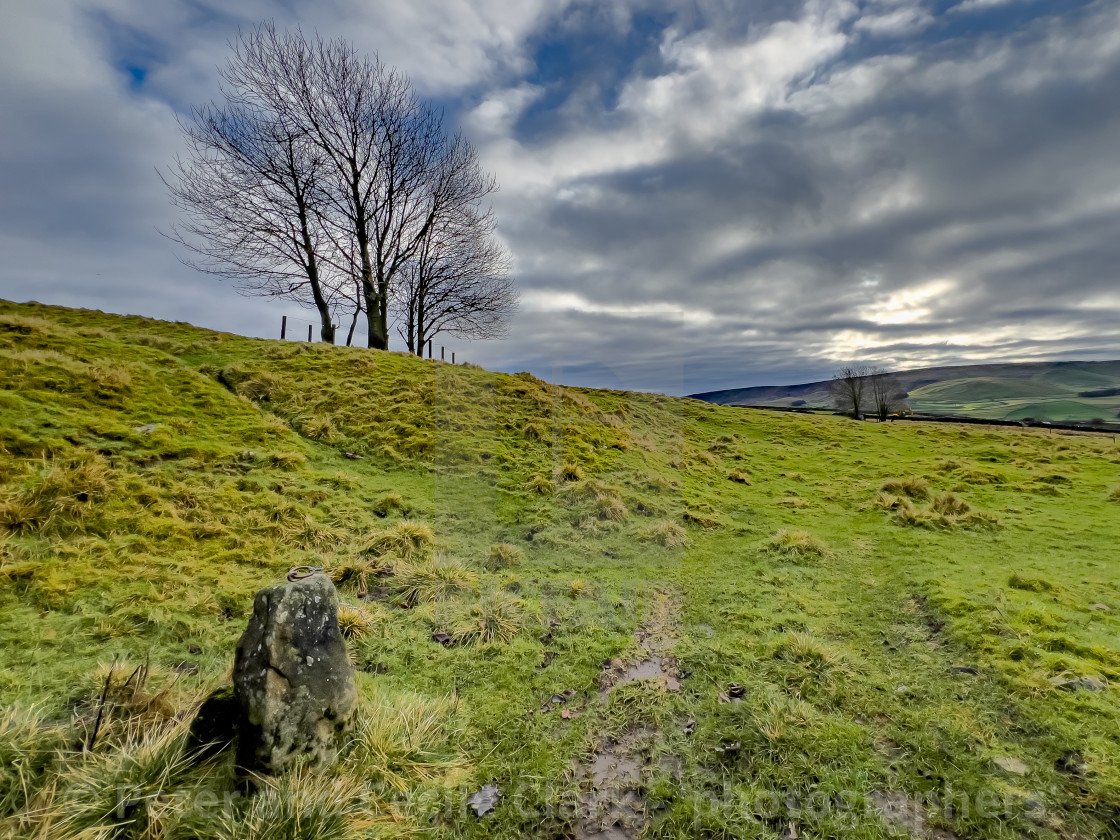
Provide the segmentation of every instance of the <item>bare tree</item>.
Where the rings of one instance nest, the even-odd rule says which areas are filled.
[[[505,334],[509,317],[517,306],[517,291],[508,276],[509,256],[494,236],[495,222],[491,211],[480,209],[481,198],[493,189],[492,179],[482,173],[476,161],[474,150],[457,137],[458,151],[448,156],[451,178],[466,180],[466,184],[444,193],[455,198],[439,205],[412,258],[402,267],[394,298],[399,334],[404,338],[409,351],[422,355],[425,344],[441,332],[469,338],[494,338]]]
[[[474,150],[459,137],[448,137],[441,112],[417,98],[406,76],[373,58],[363,57],[345,40],[308,39],[301,33],[280,33],[269,23],[242,37],[233,60],[231,78],[298,126],[310,137],[331,169],[331,182],[325,190],[324,228],[332,233],[335,254],[348,256],[352,265],[339,267],[360,280],[371,347],[387,348],[390,297],[399,273],[415,257],[437,217],[456,208],[471,208],[496,188],[493,179],[481,173]]]
[[[239,99],[236,89],[227,103],[195,109],[180,123],[189,148],[186,158],[177,158],[164,180],[169,189],[172,203],[184,213],[184,221],[172,226],[168,235],[193,254],[183,262],[205,272],[232,279],[243,293],[282,297],[315,307],[320,317],[322,340],[333,343],[332,301],[337,293],[323,276],[327,267],[320,256],[330,244],[320,220],[321,190],[327,173],[321,155],[301,129],[277,113]]]
[[[881,368],[874,368],[867,374],[866,387],[867,403],[872,412],[878,416],[879,420],[885,422],[889,415],[905,407],[905,400],[907,393],[895,375]]]
[[[848,365],[837,371],[830,383],[830,393],[833,399],[835,408],[839,411],[848,414],[858,419],[862,419],[867,403],[867,396],[868,390],[867,379],[871,372],[866,366]]]
[[[366,314],[369,347],[388,347],[390,300],[406,272],[423,291],[431,277],[444,277],[450,264],[459,262],[462,284],[457,301],[418,318],[409,333],[415,343],[436,329],[492,332],[509,311],[512,290],[497,279],[500,259],[488,241],[493,226],[488,213],[479,213],[482,200],[497,188],[493,178],[482,171],[475,150],[459,136],[448,136],[441,112],[418,98],[405,75],[357,52],[347,41],[280,32],[270,22],[242,35],[221,75],[228,108],[200,111],[187,135],[198,147],[190,164],[207,177],[172,195],[192,214],[186,231],[206,244],[193,248],[217,266],[206,267],[240,278],[249,290],[306,300],[308,292],[322,319],[324,340],[334,340],[333,314],[343,310],[353,315],[346,343],[352,341],[358,316]],[[495,312],[489,320],[479,314],[472,323],[464,313],[483,304],[488,295]],[[440,295],[421,292],[420,312]],[[248,128],[255,142],[241,144],[235,135]],[[452,255],[447,248],[467,248],[464,254]],[[267,224],[265,245],[257,228]]]

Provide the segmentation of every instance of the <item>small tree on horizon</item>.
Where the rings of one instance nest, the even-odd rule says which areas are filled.
[[[868,378],[873,371],[868,367],[856,365],[848,365],[839,369],[834,375],[830,383],[829,390],[836,410],[861,420],[868,402]]]
[[[872,368],[867,376],[866,388],[867,394],[867,404],[871,411],[878,416],[879,420],[885,422],[889,415],[906,407],[905,399],[908,395],[895,374],[880,368]]]

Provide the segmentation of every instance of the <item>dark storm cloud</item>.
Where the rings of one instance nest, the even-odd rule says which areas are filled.
[[[12,16],[0,104],[8,115],[0,159],[6,189],[0,203],[0,295],[132,311],[265,335],[291,306],[246,300],[180,266],[155,229],[171,218],[156,172],[179,150],[175,112],[214,95],[214,73],[238,27],[268,17],[346,37],[404,69],[460,121],[503,186],[495,202],[502,235],[513,252],[525,301],[508,340],[447,348],[489,366],[589,384],[682,392],[825,377],[838,362],[853,360],[904,366],[996,359],[1116,357],[1120,212],[1120,98],[1120,13],[1114,3],[964,1],[951,8],[912,0],[775,2],[763,4],[655,0],[513,3],[502,0],[428,0],[411,4],[332,2],[303,17],[273,2],[144,4],[109,0],[98,3],[51,3]]]

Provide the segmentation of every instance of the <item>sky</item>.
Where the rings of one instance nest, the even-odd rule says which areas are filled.
[[[853,362],[899,369],[968,362],[1120,358],[1120,2],[1094,0],[408,0],[37,0],[5,5],[0,54],[0,297],[171,319],[248,335],[278,337],[281,315],[302,332],[313,315],[292,303],[243,297],[227,284],[182,265],[176,246],[159,233],[177,220],[158,172],[185,150],[176,117],[218,96],[217,73],[239,31],[265,21],[347,40],[407,73],[420,94],[444,107],[450,128],[461,127],[501,186],[493,201],[500,236],[511,252],[522,304],[504,341],[434,340],[462,360],[570,384],[681,393],[827,378],[839,365]]]

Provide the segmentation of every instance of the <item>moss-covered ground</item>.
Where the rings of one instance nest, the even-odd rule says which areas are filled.
[[[166,838],[429,836],[434,837],[583,837],[591,764],[612,744],[635,744],[637,832],[649,837],[885,837],[1064,838],[1120,836],[1120,450],[1111,436],[1048,434],[1039,430],[867,423],[730,408],[655,395],[578,389],[391,353],[250,339],[175,324],[50,307],[0,303],[0,704],[0,836]],[[335,770],[275,779],[253,798],[234,797],[228,756],[198,764],[185,753],[184,727],[196,702],[226,679],[256,591],[298,565],[323,566],[338,582],[363,704],[361,723]],[[646,658],[652,633],[671,668],[603,690],[626,665]],[[476,818],[465,798],[486,783],[503,791],[493,812]]]

